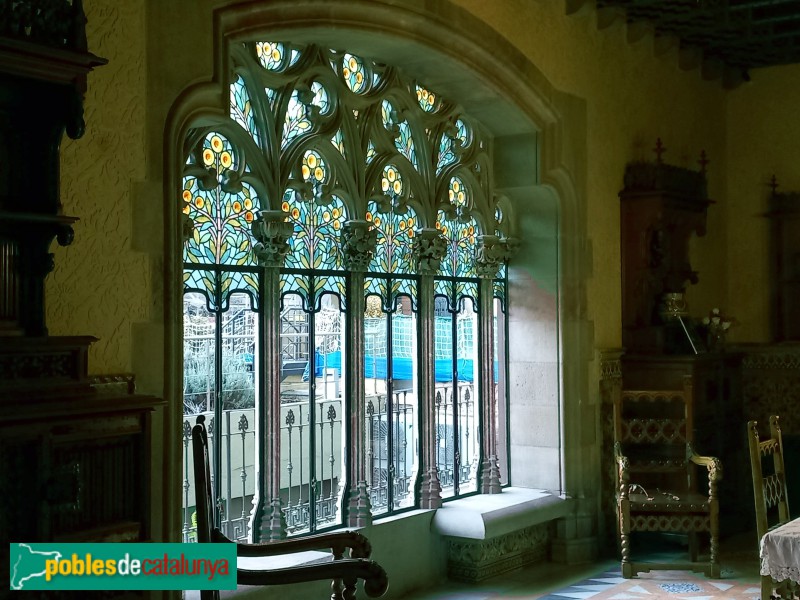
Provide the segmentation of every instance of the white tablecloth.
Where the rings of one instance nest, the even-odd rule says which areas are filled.
[[[760,547],[761,567],[761,575],[768,575],[778,582],[788,579],[800,583],[800,517],[782,525],[767,533],[762,538]]]

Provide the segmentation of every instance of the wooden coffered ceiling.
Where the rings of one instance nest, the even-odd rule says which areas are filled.
[[[665,51],[678,46],[681,66],[685,68],[699,67],[703,69],[703,76],[709,79],[722,78],[726,87],[733,87],[749,79],[749,70],[758,68],[800,62],[800,0],[593,0],[566,0],[567,12],[571,14],[590,4],[594,4],[598,19],[598,27],[605,27],[621,18],[628,22],[628,35],[632,42],[647,31],[652,31],[655,37],[656,52]]]

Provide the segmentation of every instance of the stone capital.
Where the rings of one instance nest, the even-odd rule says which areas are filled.
[[[291,249],[288,241],[294,230],[293,224],[287,220],[289,214],[282,211],[261,211],[251,226],[251,230],[257,242],[253,248],[258,265],[265,267],[283,267],[284,259]]]
[[[442,261],[446,255],[447,251],[447,241],[437,229],[425,228],[418,232],[414,239],[412,250],[412,255],[417,272],[422,275],[435,275],[439,270]]]
[[[494,279],[497,275],[502,264],[506,263],[516,252],[519,246],[519,241],[514,238],[501,239],[495,235],[482,235],[478,237],[479,242],[476,251],[476,261],[475,263],[477,275],[482,278]]]
[[[377,243],[377,232],[370,221],[362,220],[349,220],[344,225],[341,237],[342,251],[345,265],[349,270],[363,272],[367,271],[374,254]]]

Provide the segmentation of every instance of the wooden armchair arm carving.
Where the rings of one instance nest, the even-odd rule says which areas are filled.
[[[619,499],[627,499],[629,492],[629,485],[630,475],[629,471],[630,467],[630,463],[629,458],[622,453],[622,448],[620,442],[615,442],[614,447],[614,453],[618,471],[619,493]]]
[[[708,469],[709,483],[715,483],[719,481],[723,478],[723,470],[722,465],[719,459],[715,457],[699,455],[695,452],[691,445],[687,443],[687,460],[699,466],[704,466]]]
[[[371,551],[371,546],[367,538],[358,532],[350,531],[314,535],[301,538],[272,541],[267,543],[249,544],[237,543],[237,555],[243,557],[254,557],[275,556],[293,552],[330,549],[333,556],[337,560],[343,558],[348,548],[350,558],[369,558]]]
[[[385,593],[388,587],[388,578],[384,569],[374,561],[367,561],[360,559],[342,559],[329,562],[266,570],[237,569],[237,580],[239,584],[257,586],[291,584],[317,580],[331,579],[333,588],[341,588],[341,582],[354,586],[357,579],[364,579],[364,591],[368,597],[380,597]]]

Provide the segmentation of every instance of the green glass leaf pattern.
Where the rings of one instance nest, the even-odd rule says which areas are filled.
[[[285,260],[285,268],[323,270],[343,270],[343,262],[340,239],[342,228],[347,218],[344,202],[338,197],[334,196],[331,201],[324,205],[316,201],[304,201],[295,190],[286,190],[281,209],[289,214],[289,219],[294,225],[294,232],[289,241],[291,249]],[[319,191],[319,185],[326,180],[326,165],[318,153],[309,150],[304,157],[302,168],[303,177],[314,185],[316,191]]]
[[[321,114],[326,114],[330,109],[330,101],[328,93],[324,86],[318,82],[314,82],[311,87],[314,96],[312,102],[313,105],[319,107]]]
[[[311,283],[309,275],[303,275],[295,273],[288,273],[281,273],[279,285],[280,295],[282,296],[288,293],[295,293],[303,299],[304,306],[308,309],[309,292]]]
[[[331,142],[333,145],[346,160],[347,156],[345,149],[344,140],[343,134],[341,129],[338,129],[331,140]]]
[[[455,139],[446,133],[442,134],[439,147],[439,154],[437,162],[437,174],[441,172],[445,167],[458,162],[458,154],[457,147],[462,147],[466,145],[467,141],[467,132],[465,123],[460,118],[455,123],[456,129]]]
[[[281,272],[279,287],[281,296],[292,293],[299,295],[303,300],[304,310],[312,310],[316,312],[321,309],[322,296],[328,293],[334,293],[339,299],[341,311],[346,310],[345,302],[346,292],[346,275],[308,274],[292,272]]]
[[[375,253],[369,267],[369,271],[387,273],[414,273],[414,268],[411,250],[416,226],[418,221],[416,213],[412,208],[406,206],[403,215],[399,214],[395,211],[395,207],[399,202],[403,186],[401,175],[394,166],[390,165],[384,169],[382,181],[382,190],[390,199],[388,211],[381,211],[378,202],[372,201],[368,202],[368,211],[365,218],[372,222],[378,234]]]
[[[183,275],[184,285],[184,293],[195,292],[199,292],[206,298],[209,310],[215,312],[220,309],[216,304],[216,279],[213,271],[202,269],[184,269]]]
[[[448,309],[453,312],[459,312],[466,310],[477,311],[478,285],[477,280],[435,279],[434,284],[434,295],[442,297],[447,300]]]
[[[222,271],[220,278],[220,310],[224,311],[228,310],[229,301],[231,294],[238,293],[245,293],[249,295],[254,310],[258,310],[259,301],[257,275],[254,273],[249,273],[237,271]]]
[[[186,176],[184,180],[183,197],[184,205],[183,212],[191,218],[194,226],[192,235],[184,246],[184,263],[207,264],[247,266],[255,265],[252,249],[250,226],[261,205],[254,189],[248,183],[242,183],[239,193],[226,193],[219,184],[210,190],[201,189],[195,176]],[[205,138],[202,156],[204,165],[216,170],[219,182],[226,172],[233,168],[234,152],[228,140],[218,133],[211,133]]]
[[[476,236],[478,231],[477,224],[474,218],[462,222],[456,219],[448,219],[442,210],[439,210],[436,227],[447,240],[447,253],[441,264],[439,273],[446,276],[457,277],[476,277],[474,248],[476,243]]]
[[[299,100],[299,95],[296,89],[292,94],[286,112],[283,131],[282,142],[282,147],[285,147],[292,140],[301,135],[310,131],[312,127],[312,123],[308,117],[307,107]]]
[[[436,95],[432,92],[416,83],[416,90],[417,100],[420,106],[425,112],[432,113],[436,111]]]
[[[407,158],[414,168],[418,169],[418,164],[413,136],[411,129],[407,121],[400,122],[396,111],[389,101],[385,100],[382,103],[382,118],[384,126],[390,130],[396,127],[398,135],[395,139],[395,146],[399,153]]]
[[[346,280],[344,275],[324,275],[326,276],[315,275],[313,278],[313,306],[315,311],[321,310],[321,297],[327,293],[332,293],[338,296],[340,300],[340,310],[345,312],[346,308],[345,297],[346,299]]]
[[[261,139],[256,126],[249,92],[241,76],[237,76],[237,79],[230,85],[230,114],[231,118],[244,128],[251,136],[259,147],[262,147]]]

